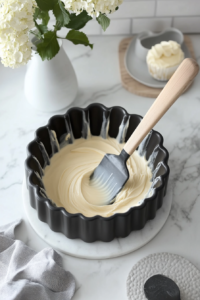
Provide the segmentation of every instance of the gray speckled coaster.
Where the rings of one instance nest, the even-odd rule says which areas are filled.
[[[179,255],[167,253],[159,253],[155,254],[152,254],[141,260],[136,264],[133,267],[128,276],[127,281],[127,295],[129,300],[147,300],[144,293],[144,284],[148,278],[152,276],[157,274],[161,274],[166,276],[172,279],[178,286],[180,290],[181,296],[181,300],[200,300],[200,271],[192,264],[187,260]]]

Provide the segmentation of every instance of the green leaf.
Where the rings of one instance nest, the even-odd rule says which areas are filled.
[[[37,27],[40,32],[40,33],[44,34],[49,31],[48,30],[48,29],[46,25],[40,24],[41,25],[37,25]]]
[[[59,51],[60,48],[58,42],[56,38],[56,32],[50,31],[48,31],[48,32],[44,34],[44,38],[43,39],[37,46],[37,51],[41,57],[44,62],[45,59],[49,60],[53,58]]]
[[[65,27],[73,29],[78,30],[84,27],[88,21],[92,20],[92,17],[88,15],[86,11],[85,10],[83,11],[78,15],[74,14],[76,13],[71,13],[70,16],[70,21]]]
[[[75,45],[80,44],[82,44],[86,46],[90,46],[91,49],[93,49],[93,44],[90,44],[87,36],[82,32],[74,30],[70,30],[67,35],[66,38],[67,39],[74,43]]]
[[[99,17],[96,18],[98,22],[101,26],[104,31],[107,29],[110,24],[110,20],[106,15],[100,14]]]
[[[69,13],[65,10],[63,3],[60,1],[58,1],[54,6],[53,11],[54,15],[56,18],[56,29],[59,30],[64,26],[68,24],[70,21],[70,17]]]
[[[38,6],[41,10],[46,11],[52,10],[54,6],[57,2],[57,0],[36,0],[36,2]]]
[[[35,12],[33,16],[35,20],[39,19],[42,20],[42,24],[45,25],[47,25],[49,21],[50,18],[49,15],[48,11],[43,11],[39,8],[35,8]]]

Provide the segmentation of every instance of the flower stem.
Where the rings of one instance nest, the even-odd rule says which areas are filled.
[[[35,25],[39,32],[41,36],[40,38],[42,38],[43,40],[42,35],[43,34],[36,20],[34,18]]]
[[[42,38],[40,34],[38,34],[35,32],[31,30],[29,32],[36,36],[39,40],[40,39]]]

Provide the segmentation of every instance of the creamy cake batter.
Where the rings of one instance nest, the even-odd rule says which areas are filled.
[[[102,137],[91,136],[87,139],[83,139],[83,138],[75,140],[73,144],[67,145],[51,158],[51,164],[45,168],[43,180],[47,195],[58,207],[63,207],[69,212],[73,214],[77,213],[81,213],[85,216],[90,217],[97,215],[107,217],[117,213],[122,213],[127,211],[132,207],[138,205],[139,201],[143,200],[147,194],[151,186],[152,173],[145,158],[140,156],[136,150],[128,160],[127,165],[130,176],[128,181],[122,190],[117,196],[116,201],[111,205],[102,205],[104,202],[101,194],[99,194],[95,188],[91,186],[89,178],[94,169],[96,168],[106,153],[119,154],[125,144],[119,144],[117,140],[112,138],[103,139]]]

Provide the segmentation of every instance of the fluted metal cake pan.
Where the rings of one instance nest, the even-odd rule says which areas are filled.
[[[128,114],[126,110],[121,107],[114,107],[108,108],[100,104],[92,104],[85,108],[81,108],[75,107],[68,110],[66,114],[53,116],[49,121],[47,125],[36,130],[35,138],[27,147],[27,158],[25,162],[26,184],[29,191],[31,206],[37,211],[38,217],[41,221],[46,222],[53,231],[57,232],[61,232],[67,237],[71,239],[75,239],[79,238],[86,242],[90,243],[98,240],[106,242],[112,241],[115,238],[128,236],[132,230],[139,230],[143,228],[148,220],[154,219],[156,215],[156,211],[162,206],[163,200],[166,193],[169,174],[168,159],[168,152],[163,146],[163,138],[160,133],[152,130],[138,148],[140,155],[144,155],[148,161],[153,173],[152,186],[146,198],[141,200],[140,205],[131,208],[125,213],[117,213],[109,217],[96,216],[92,217],[86,217],[80,213],[74,214],[67,212],[65,208],[55,206],[52,199],[48,199],[42,179],[45,167],[50,164],[52,156],[58,152],[60,147],[65,147],[75,139],[81,138],[86,138],[89,131],[92,135],[99,136],[106,138],[106,134],[113,138],[117,138],[122,142],[123,136],[126,142],[143,117],[135,114]]]

